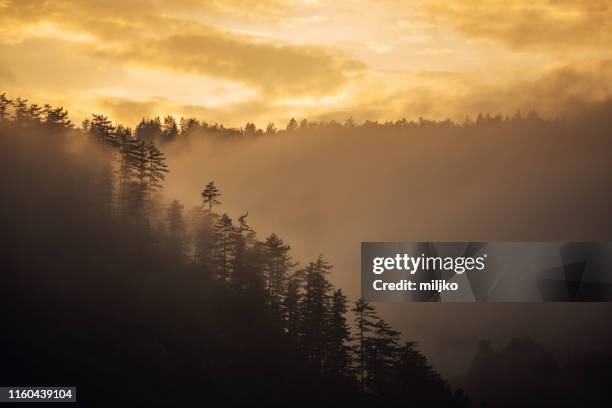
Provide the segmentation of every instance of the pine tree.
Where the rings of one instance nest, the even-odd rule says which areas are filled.
[[[292,258],[289,254],[290,246],[285,244],[276,234],[271,234],[265,241],[264,246],[265,250],[264,261],[264,272],[266,281],[267,303],[273,313],[281,317],[282,309],[283,297],[286,292],[286,286],[291,269],[297,265],[292,262]]]
[[[183,264],[187,248],[187,236],[183,213],[184,213],[184,206],[177,200],[173,200],[171,204],[168,207],[166,213],[166,226],[167,230],[166,249],[171,261],[179,264]]]
[[[3,94],[0,94],[0,123],[4,122],[9,120],[9,109],[12,105],[13,101],[7,98],[5,93],[1,93]]]
[[[298,125],[297,121],[293,118],[291,118],[291,119],[288,123],[286,129],[288,131],[293,131],[297,129]]]
[[[449,406],[469,406],[469,399],[466,401],[465,395],[459,390],[453,394],[449,386],[440,376],[427,361],[426,357],[417,349],[418,342],[407,342],[397,348],[395,360],[393,366],[393,371],[392,376],[395,382],[395,393],[398,397],[411,400],[417,405]]]
[[[53,129],[71,129],[73,125],[68,116],[68,111],[61,107],[57,107],[55,108],[48,104],[45,104],[43,109],[44,119],[45,124],[49,127]]]
[[[337,289],[332,293],[331,305],[326,323],[326,338],[327,342],[326,351],[326,366],[329,371],[335,375],[340,376],[346,376],[352,361],[350,352],[351,350],[348,343],[351,341],[350,328],[347,323],[345,315],[348,309],[347,302],[347,298],[343,293],[341,289]]]
[[[154,142],[149,142],[146,146],[146,158],[147,162],[146,167],[146,173],[149,205],[151,200],[151,193],[159,191],[162,187],[161,183],[165,178],[165,173],[169,173],[168,167],[165,162],[165,156],[157,147]]]
[[[39,124],[42,122],[43,108],[40,106],[36,104],[31,104],[28,108],[27,113],[27,117],[28,125],[33,126],[41,125]]]
[[[351,311],[355,314],[355,322],[357,333],[355,338],[356,342],[353,349],[355,356],[356,366],[361,386],[362,391],[364,391],[366,382],[367,357],[371,344],[369,333],[373,331],[375,324],[378,319],[374,306],[370,304],[366,299],[360,298],[355,303],[354,307]]]
[[[277,129],[274,123],[273,122],[269,122],[266,128],[265,134],[268,135],[273,135],[277,133]]]
[[[162,140],[164,142],[170,142],[174,141],[178,137],[179,133],[178,127],[175,118],[169,115],[164,118],[163,123],[161,130]]]
[[[199,127],[200,127],[200,124],[198,120],[194,118],[181,118],[179,122],[179,134],[181,138],[183,138],[187,136],[194,131]]]
[[[126,150],[126,169],[127,179],[125,183],[125,190],[123,194],[122,213],[127,217],[126,222],[143,227],[148,223],[148,211],[149,193],[148,188],[149,184],[148,171],[148,149],[146,144],[140,140],[135,140],[134,142],[124,146]]]
[[[298,340],[299,333],[301,322],[300,306],[301,302],[301,295],[300,290],[301,280],[295,273],[288,281],[287,289],[287,293],[284,300],[284,305],[285,315],[283,316],[284,322],[284,329],[293,340]]]
[[[145,142],[154,141],[159,140],[162,133],[162,126],[160,118],[158,117],[152,119],[142,119],[135,129],[135,137]]]
[[[369,346],[366,350],[366,354],[365,359],[367,371],[367,385],[372,392],[382,395],[386,394],[393,384],[393,371],[400,333],[392,329],[390,325],[380,318],[375,324],[373,328],[373,335],[369,342]]]
[[[238,225],[235,229],[234,233],[233,262],[232,268],[233,274],[231,279],[234,286],[239,289],[253,291],[262,291],[261,263],[260,244],[257,240],[255,231],[249,227],[246,220],[248,213],[239,217]]]
[[[29,110],[27,104],[28,100],[19,97],[14,100],[13,104],[14,108],[14,122],[19,126],[24,126],[28,124],[29,120]]]
[[[326,347],[326,327],[325,325],[328,314],[330,299],[329,291],[332,285],[327,281],[326,276],[331,270],[331,265],[325,261],[320,255],[315,262],[311,262],[302,272],[304,279],[304,294],[302,298],[301,311],[300,334],[302,347],[310,361],[320,367],[323,363],[324,351]]]
[[[216,241],[214,248],[214,268],[217,279],[224,283],[229,282],[230,278],[233,274],[235,241],[235,237],[236,231],[232,219],[225,213],[220,217],[218,218],[215,224],[218,239]]]
[[[105,116],[101,114],[92,114],[92,119],[88,123],[88,127],[87,129],[92,136],[101,144],[104,146],[114,147],[117,143],[115,135],[115,127],[109,119]]]
[[[222,204],[216,199],[221,196],[220,192],[214,184],[213,180],[206,185],[201,194],[203,198],[204,204],[208,205],[210,211],[212,212],[213,206]]]
[[[218,234],[215,225],[215,215],[210,211],[201,207],[194,210],[192,223],[193,227],[194,247],[193,263],[211,277],[213,272],[215,250],[218,238]]]

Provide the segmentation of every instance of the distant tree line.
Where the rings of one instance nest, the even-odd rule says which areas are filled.
[[[280,134],[287,134],[320,130],[346,130],[354,132],[362,130],[407,129],[454,128],[468,128],[472,127],[513,125],[525,123],[543,123],[547,122],[534,111],[530,111],[525,114],[519,111],[512,115],[493,115],[480,113],[474,118],[466,117],[464,121],[459,123],[448,119],[439,121],[420,118],[416,121],[403,119],[395,121],[380,122],[367,120],[360,124],[355,123],[352,117],[343,122],[332,121],[310,121],[303,119],[298,122],[295,118],[291,118],[285,127],[279,129],[274,122],[268,123],[265,129],[259,128],[252,122],[246,123],[244,127],[226,127],[222,124],[215,123],[211,124],[192,117],[181,117],[178,121],[172,116],[148,118],[143,118],[135,128],[135,135],[140,139],[147,141],[151,140],[166,143],[187,139],[196,135],[206,134],[232,137],[243,136],[270,136]]]

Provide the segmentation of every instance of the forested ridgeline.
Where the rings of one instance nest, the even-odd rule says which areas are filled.
[[[0,337],[1,357],[0,383],[11,385],[77,385],[77,399],[86,406],[264,404],[268,406],[353,405],[388,403],[438,407],[470,405],[468,397],[460,390],[454,391],[432,368],[413,342],[401,343],[400,334],[378,316],[373,305],[361,299],[351,305],[345,295],[327,280],[332,266],[321,257],[301,265],[292,259],[291,248],[276,234],[261,239],[248,223],[247,213],[235,219],[223,212],[223,195],[218,186],[204,178],[201,205],[187,211],[179,201],[164,204],[159,193],[169,168],[155,138],[139,138],[140,132],[113,123],[102,115],[94,115],[76,129],[63,108],[30,104],[22,99],[10,100],[3,95],[0,99],[0,149],[3,187],[2,224],[3,243],[1,299],[5,331]]]

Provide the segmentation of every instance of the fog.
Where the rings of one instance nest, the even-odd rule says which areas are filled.
[[[610,104],[582,108],[582,114],[567,121],[545,121],[533,117],[500,122],[492,119],[465,126],[436,125],[408,126],[316,126],[270,135],[223,138],[204,133],[164,147],[170,169],[164,191],[167,198],[178,198],[188,206],[199,204],[202,187],[212,179],[221,191],[221,210],[235,217],[248,211],[250,223],[262,236],[275,232],[294,248],[294,257],[303,264],[322,253],[335,267],[329,279],[355,300],[360,294],[360,241],[587,241],[612,239],[612,165],[608,156],[612,143],[606,131],[612,121]],[[516,336],[529,335],[554,349],[561,358],[585,347],[599,347],[612,339],[608,326],[611,304],[418,304],[377,304],[382,315],[408,338],[420,341],[422,349],[438,369],[450,379],[465,374],[480,338],[501,344]]]

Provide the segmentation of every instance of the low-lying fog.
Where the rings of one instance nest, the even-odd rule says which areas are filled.
[[[322,253],[335,266],[330,279],[354,300],[360,295],[360,241],[493,241],[497,240],[550,241],[611,240],[612,234],[612,165],[608,115],[604,112],[569,124],[522,121],[465,128],[432,127],[408,130],[399,128],[309,129],[275,135],[222,140],[203,134],[189,141],[164,147],[170,168],[164,192],[167,198],[179,198],[187,206],[199,204],[202,187],[212,179],[222,192],[222,210],[234,218],[248,211],[250,224],[263,237],[274,231],[293,247],[294,257],[303,264]],[[378,304],[380,314],[408,337],[420,341],[423,350],[446,376],[459,376],[467,370],[479,340],[485,338],[499,346],[515,336],[529,335],[564,354],[583,347],[602,345],[610,341],[609,319],[612,304]]]

